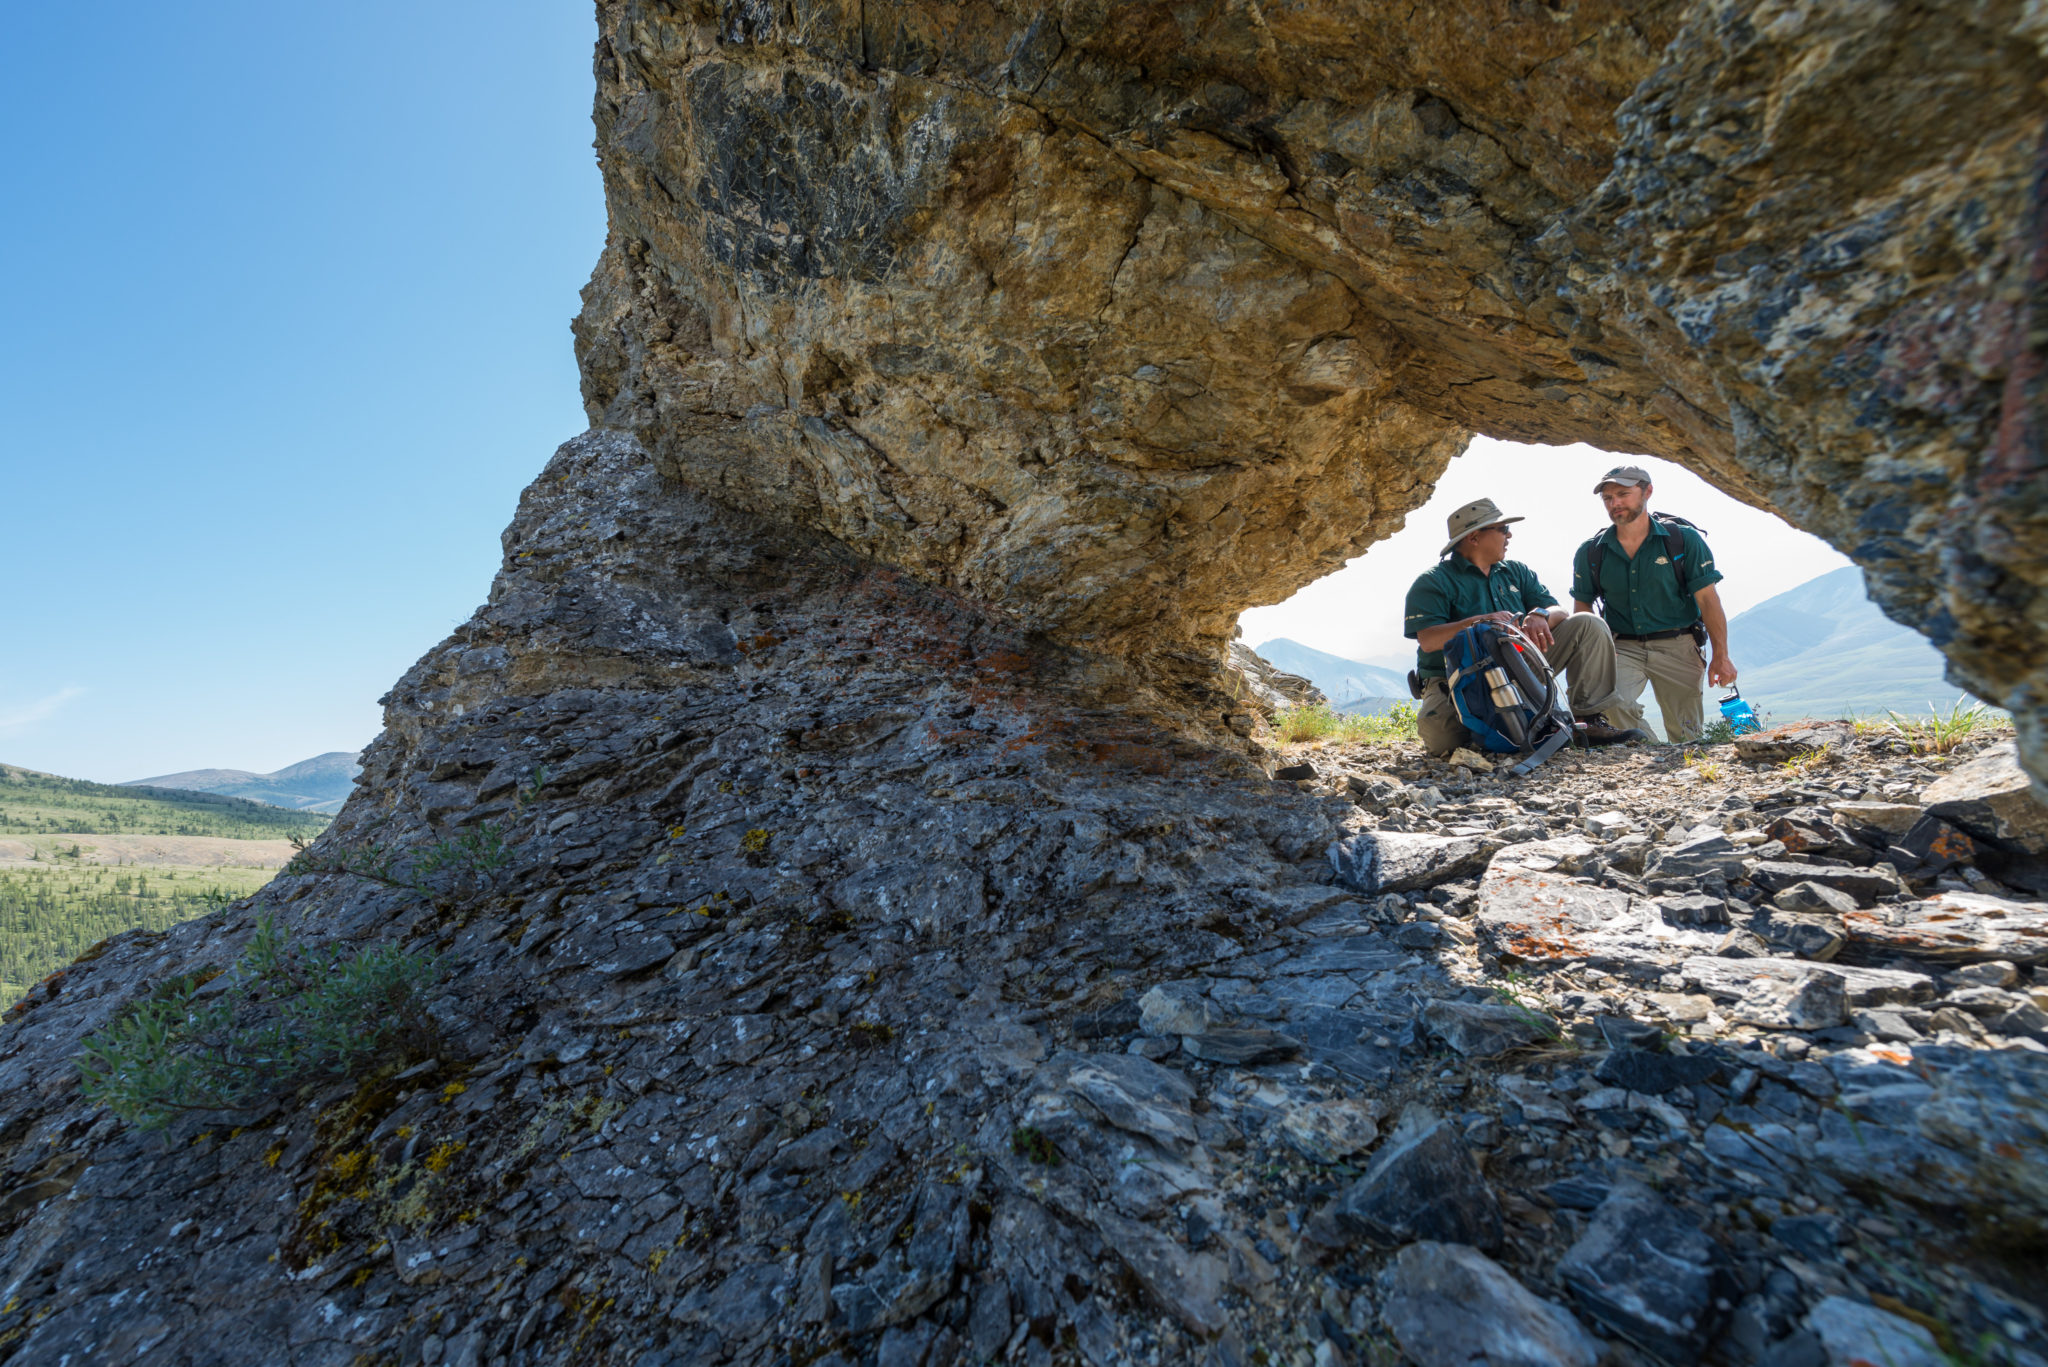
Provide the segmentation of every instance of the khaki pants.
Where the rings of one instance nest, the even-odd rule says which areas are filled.
[[[1617,690],[1634,710],[1647,682],[1651,687],[1662,715],[1667,739],[1674,744],[1696,740],[1704,730],[1702,689],[1706,666],[1690,634],[1657,641],[1616,641]]]
[[[1572,613],[1553,629],[1556,643],[1546,658],[1553,669],[1565,675],[1569,709],[1576,718],[1600,712],[1617,728],[1641,726],[1641,713],[1617,693],[1616,643],[1606,622],[1595,613]],[[1430,680],[1418,710],[1418,733],[1423,746],[1432,755],[1447,756],[1455,749],[1473,744],[1473,736],[1461,722],[1444,680]]]

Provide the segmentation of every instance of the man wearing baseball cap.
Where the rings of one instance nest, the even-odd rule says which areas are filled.
[[[1566,677],[1569,708],[1586,726],[1580,734],[1588,744],[1601,745],[1650,739],[1645,732],[1612,726],[1604,713],[1622,704],[1615,691],[1616,649],[1607,623],[1588,610],[1567,614],[1526,565],[1506,558],[1513,523],[1525,519],[1503,515],[1491,499],[1480,499],[1457,509],[1447,520],[1448,539],[1436,567],[1418,577],[1407,594],[1404,632],[1418,643],[1418,671],[1424,686],[1418,717],[1419,738],[1430,753],[1441,757],[1473,742],[1449,693],[1443,649],[1459,631],[1486,619],[1520,629]]]
[[[1738,673],[1728,654],[1727,619],[1715,586],[1723,578],[1701,533],[1683,520],[1651,513],[1647,504],[1654,491],[1649,473],[1640,466],[1622,464],[1603,475],[1594,490],[1603,502],[1611,525],[1581,545],[1574,556],[1572,593],[1575,609],[1584,613],[1597,604],[1616,641],[1618,692],[1632,718],[1640,719],[1638,704],[1646,683],[1653,688],[1669,741],[1680,744],[1700,737],[1703,727],[1702,678],[1717,687],[1735,683]],[[1712,661],[1702,660],[1701,647],[1711,643]]]

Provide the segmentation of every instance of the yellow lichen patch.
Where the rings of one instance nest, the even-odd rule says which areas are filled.
[[[441,1142],[422,1160],[422,1164],[429,1172],[439,1173],[445,1170],[457,1155],[467,1147],[463,1142],[450,1140]]]
[[[650,1274],[658,1272],[668,1253],[667,1248],[657,1247],[648,1254],[647,1263],[647,1269]]]
[[[771,840],[770,832],[764,829],[756,828],[747,831],[740,840],[739,849],[744,854],[759,854],[766,851]]]
[[[415,1132],[415,1127],[408,1124],[399,1126],[395,1132],[396,1137],[402,1140],[410,1138]]]
[[[467,1089],[465,1085],[459,1082],[451,1082],[442,1089],[441,1098],[444,1103],[451,1100],[455,1097],[464,1093]]]
[[[276,1145],[266,1152],[263,1158],[264,1164],[268,1167],[275,1168],[285,1151],[285,1146],[281,1143]]]

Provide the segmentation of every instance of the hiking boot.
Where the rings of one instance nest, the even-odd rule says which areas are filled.
[[[1646,731],[1634,728],[1623,729],[1612,726],[1601,712],[1577,718],[1574,737],[1578,743],[1588,747],[1635,743],[1648,743],[1653,739]]]

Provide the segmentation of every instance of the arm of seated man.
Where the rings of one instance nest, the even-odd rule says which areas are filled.
[[[1420,648],[1427,652],[1441,651],[1461,631],[1477,623],[1490,621],[1505,626],[1517,626],[1518,622],[1513,614],[1503,611],[1472,616],[1422,628],[1415,638]]]

